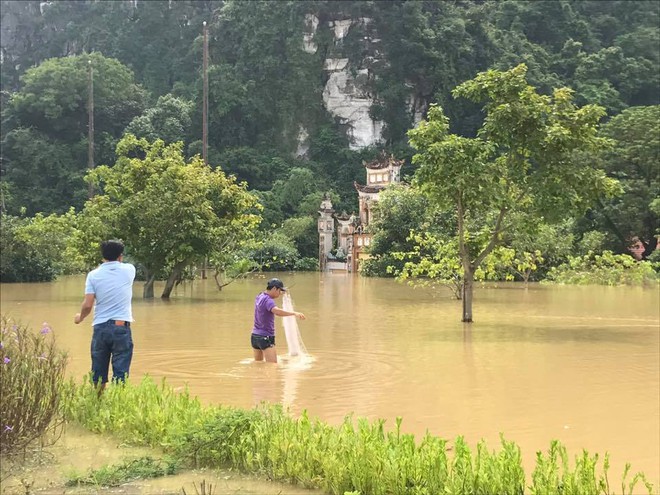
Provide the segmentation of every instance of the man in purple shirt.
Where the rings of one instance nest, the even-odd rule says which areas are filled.
[[[305,314],[298,312],[289,312],[277,307],[274,300],[278,298],[287,290],[281,280],[274,278],[267,282],[266,290],[258,295],[255,300],[254,319],[254,325],[251,337],[251,344],[253,349],[255,361],[277,362],[277,353],[275,347],[275,315],[282,317],[289,316],[294,316],[301,319],[305,319]]]

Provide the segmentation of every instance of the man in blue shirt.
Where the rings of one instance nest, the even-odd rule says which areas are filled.
[[[282,281],[274,277],[267,282],[266,290],[258,295],[255,300],[254,319],[254,325],[251,337],[251,344],[253,349],[255,361],[277,362],[277,353],[275,347],[275,329],[274,316],[294,316],[301,319],[305,319],[305,314],[298,312],[290,312],[277,307],[274,300],[280,297],[286,290]]]
[[[132,264],[123,263],[124,244],[119,240],[107,240],[100,245],[104,263],[87,275],[84,300],[79,313],[75,315],[74,322],[79,325],[94,309],[93,334],[91,345],[92,375],[93,381],[99,388],[99,395],[107,384],[110,360],[112,360],[113,374],[113,381],[124,381],[129,372],[133,351],[133,344],[130,324],[133,320],[131,303],[132,295],[132,286],[136,271]]]

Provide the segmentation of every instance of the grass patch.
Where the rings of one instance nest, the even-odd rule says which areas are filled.
[[[155,459],[149,456],[146,456],[131,460],[125,460],[118,464],[104,466],[98,469],[91,469],[85,474],[72,473],[67,477],[66,486],[89,485],[107,487],[116,487],[135,480],[160,477],[162,476],[175,474],[176,470],[176,462],[172,460],[160,459]]]
[[[70,383],[64,396],[67,417],[97,432],[111,432],[129,443],[161,448],[185,467],[238,468],[242,471],[325,491],[330,494],[393,495],[479,494],[508,495],[538,494],[551,495],[614,495],[608,478],[609,458],[583,452],[572,460],[561,443],[553,441],[547,453],[539,452],[531,478],[527,480],[522,465],[520,447],[502,438],[499,448],[491,451],[483,440],[472,450],[460,436],[450,446],[446,440],[427,434],[419,440],[401,431],[402,419],[398,418],[393,431],[386,431],[384,420],[369,421],[348,416],[339,427],[330,426],[303,413],[299,418],[294,418],[279,406],[265,405],[249,410],[218,406],[203,407],[186,393],[177,394],[163,382],[159,386],[147,377],[139,384],[113,384],[100,399],[90,384],[77,385]],[[621,477],[621,495],[657,493],[641,472],[629,479],[628,467]]]

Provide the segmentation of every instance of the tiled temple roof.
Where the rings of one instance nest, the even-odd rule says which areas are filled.
[[[381,169],[387,168],[391,166],[401,167],[405,160],[399,160],[395,159],[393,155],[390,154],[389,156],[383,151],[376,159],[370,162],[363,162],[363,165],[368,169],[376,170]]]
[[[359,192],[368,193],[377,193],[383,190],[384,189],[384,185],[361,185],[354,181],[354,185],[355,189]]]

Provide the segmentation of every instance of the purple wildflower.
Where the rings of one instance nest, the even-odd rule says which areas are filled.
[[[9,426],[10,425],[5,425],[4,430],[2,431],[7,432],[11,432],[13,431],[13,427]]]
[[[42,328],[40,332],[43,335],[48,334],[51,330],[51,328],[46,321],[42,324]]]
[[[10,358],[5,356],[3,362],[4,360],[4,364],[8,364],[11,360]]]
[[[4,344],[1,340],[0,342],[0,349],[3,349],[4,348]]]

